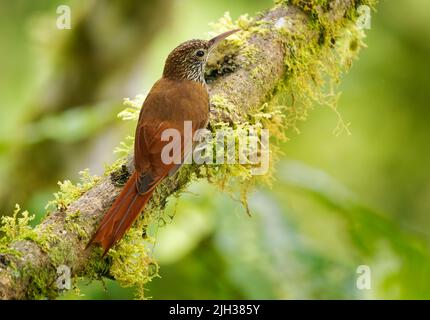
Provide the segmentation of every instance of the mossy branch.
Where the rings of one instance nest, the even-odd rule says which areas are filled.
[[[348,67],[362,45],[363,31],[354,23],[358,17],[357,8],[361,5],[375,5],[373,0],[293,0],[289,1],[278,1],[275,7],[251,20],[246,14],[233,23],[227,14],[214,25],[217,32],[237,27],[243,30],[221,46],[208,65],[207,79],[212,103],[211,129],[215,131],[227,128],[245,128],[251,124],[269,128],[274,136],[282,139],[286,127],[295,127],[295,122],[305,118],[310,107],[314,102],[325,103],[335,109],[335,96],[332,86],[338,79],[341,72]],[[112,167],[108,168],[104,177],[92,177],[85,173],[82,184],[74,186],[67,182],[61,185],[63,192],[58,193],[54,202],[55,208],[34,230],[24,225],[30,217],[17,218],[18,208],[14,217],[5,219],[2,231],[6,234],[0,243],[0,299],[55,298],[61,291],[57,285],[59,265],[70,268],[72,277],[87,277],[91,279],[114,278],[124,285],[142,285],[157,274],[157,265],[147,252],[146,243],[151,240],[141,235],[147,226],[160,217],[159,212],[163,210],[169,196],[180,193],[192,179],[204,177],[211,181],[218,180],[224,187],[231,177],[246,185],[254,178],[249,175],[249,167],[241,165],[231,168],[226,165],[212,167],[192,165],[184,166],[177,175],[167,180],[157,189],[154,197],[142,217],[119,244],[102,261],[99,250],[84,250],[90,236],[95,230],[97,224],[121,190],[121,183],[133,170],[130,152],[127,156],[117,161]],[[123,116],[133,118],[136,110],[131,107]]]

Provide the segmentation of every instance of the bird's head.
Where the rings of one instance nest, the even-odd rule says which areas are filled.
[[[163,75],[163,77],[173,79],[182,80],[186,79],[204,83],[204,69],[210,52],[215,48],[218,43],[235,32],[239,31],[239,29],[235,29],[221,34],[209,40],[190,40],[183,43],[176,47],[169,55],[166,60]]]

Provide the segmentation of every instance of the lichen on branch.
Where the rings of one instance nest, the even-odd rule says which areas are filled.
[[[363,45],[364,31],[355,24],[358,17],[357,8],[361,5],[375,6],[375,0],[291,0],[287,1],[277,1],[273,8],[253,18],[243,15],[234,22],[228,14],[212,25],[214,34],[239,27],[241,31],[222,43],[208,63],[206,76],[211,100],[211,117],[209,127],[213,135],[227,129],[237,140],[251,128],[268,129],[271,135],[270,153],[272,162],[278,157],[277,142],[286,139],[297,127],[298,122],[307,119],[313,106],[317,104],[329,106],[339,117],[337,132],[348,131],[337,110],[337,97],[336,87],[342,73],[347,70]],[[260,182],[270,182],[270,173],[262,178],[251,175],[252,164],[184,165],[176,175],[167,179],[156,190],[144,212],[125,236],[109,253],[105,259],[101,259],[100,247],[85,251],[85,247],[103,215],[113,202],[133,169],[132,158],[132,148],[133,138],[128,138],[117,150],[121,155],[119,159],[107,167],[102,177],[91,176],[88,171],[82,171],[82,181],[76,185],[66,181],[60,184],[60,190],[46,208],[48,213],[42,222],[34,228],[27,226],[31,216],[26,212],[19,219],[17,209],[13,217],[4,219],[0,244],[0,299],[15,299],[54,298],[62,292],[56,285],[58,267],[63,266],[70,268],[73,279],[84,277],[91,279],[113,278],[122,285],[139,287],[139,297],[143,297],[143,286],[158,275],[158,265],[150,253],[154,240],[149,231],[152,225],[158,226],[169,222],[172,218],[164,210],[170,196],[179,197],[190,182],[196,179],[206,179],[235,195],[246,205],[246,193],[251,186]],[[135,100],[125,100],[125,110],[119,115],[123,120],[135,121],[144,97],[139,95]]]

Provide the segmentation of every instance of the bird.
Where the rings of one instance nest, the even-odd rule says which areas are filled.
[[[102,219],[86,247],[87,249],[93,244],[99,244],[103,249],[103,257],[127,232],[151,198],[156,187],[167,177],[172,175],[178,170],[193,147],[192,136],[184,134],[184,122],[190,121],[193,136],[197,130],[206,128],[209,118],[209,96],[204,76],[206,63],[213,49],[223,40],[240,29],[235,29],[223,33],[209,40],[194,39],[182,43],[172,50],[166,59],[162,76],[153,86],[144,100],[139,116],[135,132],[134,153],[134,164],[135,170],[128,179],[120,193]],[[180,151],[174,160],[169,162],[163,161],[162,157],[163,149],[171,142],[163,138],[163,133],[170,129],[179,132],[181,137],[179,145],[175,145]]]

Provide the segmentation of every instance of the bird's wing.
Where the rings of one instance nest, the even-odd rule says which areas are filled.
[[[138,174],[136,185],[140,193],[144,193],[149,190],[170,173],[174,171],[184,159],[185,152],[191,149],[194,134],[196,130],[202,128],[206,125],[208,113],[208,100],[206,90],[199,92],[204,88],[198,87],[177,86],[177,83],[168,83],[159,81],[152,89],[144,103],[136,130],[135,143],[135,167]],[[184,121],[191,121],[191,135],[185,133]],[[164,157],[166,150],[175,150],[174,157]],[[165,139],[172,135],[172,131],[166,132],[166,130],[173,130],[177,133],[175,138]]]
[[[179,131],[172,122],[165,121],[164,122],[157,124],[153,122],[144,122],[140,123],[136,131],[135,150],[135,162],[136,170],[138,174],[136,183],[139,193],[144,193],[147,191],[160,180],[164,178],[175,164],[174,162],[170,163],[162,160],[162,154],[163,148],[170,142],[161,140],[164,131],[170,129],[175,129]],[[179,151],[181,150],[181,141],[174,140],[170,143],[175,144],[175,148]]]

